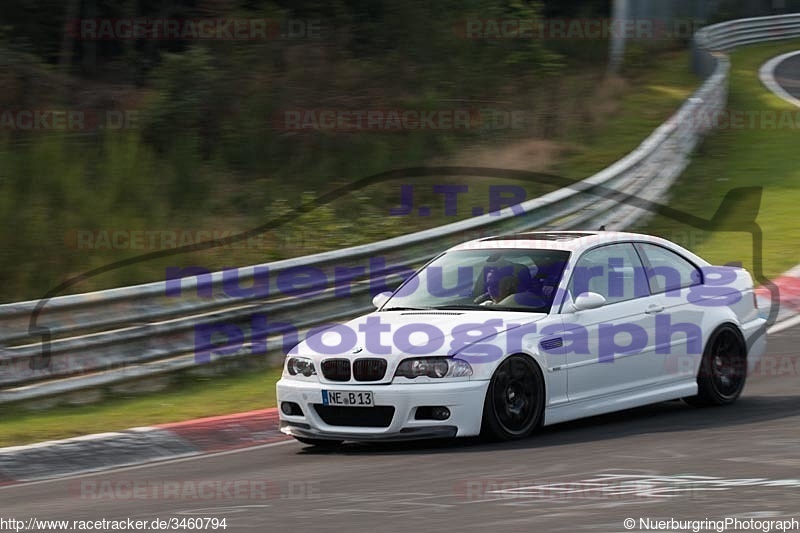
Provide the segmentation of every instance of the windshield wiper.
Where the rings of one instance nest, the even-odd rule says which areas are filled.
[[[381,309],[381,311],[416,311],[429,310],[432,308],[428,307],[403,307],[399,306],[397,307],[392,307]]]
[[[503,306],[497,305],[495,306],[487,306],[486,309],[490,309],[500,311],[517,312],[546,314],[547,312],[541,307],[523,307]]]
[[[533,312],[541,313],[542,308],[524,307],[518,307],[494,305],[490,305],[486,306],[477,304],[461,304],[457,305],[442,305],[433,307],[433,309],[440,310],[464,310],[501,311],[524,312],[530,313]]]
[[[432,309],[441,310],[484,310],[491,309],[491,306],[485,306],[477,304],[455,304],[451,305],[441,305],[432,307]]]

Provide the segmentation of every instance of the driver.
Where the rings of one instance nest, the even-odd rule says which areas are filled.
[[[504,259],[488,262],[483,271],[483,287],[476,287],[477,291],[484,291],[473,300],[479,304],[487,306],[496,305],[517,305],[537,307],[543,305],[542,298],[531,292],[531,278],[529,270],[523,265],[513,263]]]

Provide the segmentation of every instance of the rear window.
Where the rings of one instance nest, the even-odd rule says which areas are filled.
[[[637,248],[648,266],[648,280],[652,294],[678,291],[683,288],[694,286],[702,283],[702,274],[699,268],[682,256],[658,245],[637,243]]]

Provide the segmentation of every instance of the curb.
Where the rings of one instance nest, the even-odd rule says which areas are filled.
[[[236,450],[290,439],[279,431],[279,416],[277,407],[260,410],[131,429],[124,431],[98,434],[21,446],[0,448],[0,487],[29,482],[144,464],[173,459]],[[780,294],[780,307],[777,325],[786,320],[794,321],[800,314],[800,265],[772,281],[778,286]],[[756,289],[760,309],[767,309],[771,306],[770,293],[764,286]]]
[[[772,281],[778,287],[779,295],[779,307],[777,319],[773,327],[778,324],[796,315],[800,314],[800,264]],[[760,310],[769,310],[772,305],[770,289],[762,286],[755,290]]]
[[[192,445],[203,453],[212,453],[265,444],[287,438],[278,430],[279,424],[279,416],[277,407],[261,410],[192,420],[155,426],[157,430],[169,432],[178,438]]]
[[[0,486],[41,480],[144,464],[173,459],[227,451],[289,439],[278,431],[278,408],[261,410],[147,427],[132,428],[124,431],[104,433],[14,447],[0,448]]]

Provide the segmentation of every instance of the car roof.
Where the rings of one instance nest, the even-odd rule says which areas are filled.
[[[627,232],[603,231],[527,231],[520,233],[487,237],[466,242],[453,247],[449,250],[500,249],[537,249],[560,250],[572,252],[579,252],[601,244],[611,244],[615,242],[646,242],[660,245],[697,260],[704,261],[687,250],[671,242],[661,238],[649,235]]]

